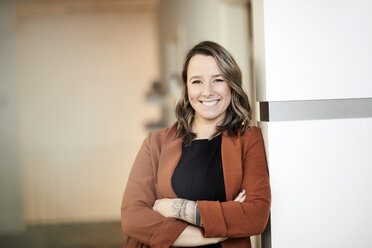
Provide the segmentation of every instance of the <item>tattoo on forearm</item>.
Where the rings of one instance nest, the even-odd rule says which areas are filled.
[[[196,226],[203,227],[203,226],[199,211],[196,201],[190,201],[186,199],[175,199],[172,206],[174,217],[185,221]]]
[[[175,212],[175,216],[180,219],[186,219],[187,216],[186,209],[187,204],[188,200],[184,199],[178,199],[176,200],[175,200],[172,207],[174,212]]]
[[[180,211],[180,216],[183,220],[184,219],[187,217],[186,208],[188,200],[183,199]]]

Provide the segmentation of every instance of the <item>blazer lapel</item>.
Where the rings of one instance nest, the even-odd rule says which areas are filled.
[[[241,184],[243,171],[242,166],[242,148],[239,136],[231,136],[233,137],[228,136],[227,131],[224,131],[222,136],[221,147],[221,153],[223,168],[224,179],[226,195],[226,200],[228,201],[234,199],[240,191]]]
[[[158,197],[163,198],[176,198],[177,196],[173,189],[171,182],[171,179],[175,169],[180,159],[182,152],[182,138],[176,138],[176,129],[174,124],[170,129],[165,138],[163,143],[159,160],[158,175],[158,188],[157,192],[159,193]]]

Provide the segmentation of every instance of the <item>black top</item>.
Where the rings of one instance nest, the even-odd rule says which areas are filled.
[[[182,147],[182,155],[172,177],[172,186],[178,197],[194,201],[201,200],[219,201],[221,202],[226,201],[221,154],[221,134],[211,140],[206,139],[194,140],[190,146],[186,146],[183,142]],[[215,245],[203,246],[204,247],[221,247],[220,243]]]

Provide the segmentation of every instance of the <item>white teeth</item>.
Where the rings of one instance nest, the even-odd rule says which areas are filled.
[[[205,101],[201,102],[205,105],[210,106],[217,104],[218,101],[217,100],[215,101],[211,101],[207,102]]]

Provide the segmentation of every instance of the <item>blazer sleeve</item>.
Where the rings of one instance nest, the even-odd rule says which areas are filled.
[[[243,174],[241,190],[245,189],[246,193],[246,198],[243,203],[232,201],[221,202],[215,201],[198,201],[198,206],[200,214],[204,227],[205,237],[228,237],[232,238],[245,237],[260,234],[264,231],[269,217],[271,197],[269,179],[263,140],[261,132],[259,128],[253,127],[247,135],[248,130],[243,136],[243,154],[242,158]]]
[[[157,169],[157,165],[153,166],[156,161],[152,158],[150,150],[151,142],[151,134],[149,134],[143,143],[132,167],[123,197],[121,211],[121,217],[122,229],[125,234],[142,242],[153,247],[170,247],[188,224],[173,218],[167,218],[152,209],[153,206],[156,199],[156,192],[155,177]]]

